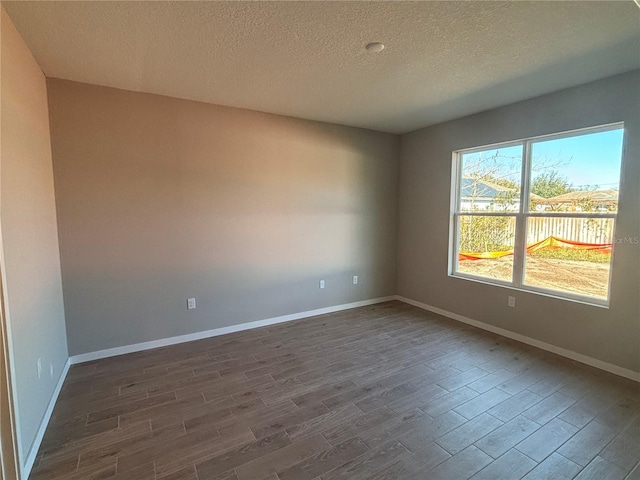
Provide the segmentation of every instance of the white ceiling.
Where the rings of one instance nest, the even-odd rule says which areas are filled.
[[[640,8],[631,0],[623,1],[539,2],[180,2],[2,2],[47,76],[378,130],[400,133],[640,67]],[[370,41],[383,41],[387,48],[377,55],[366,52],[363,46]]]

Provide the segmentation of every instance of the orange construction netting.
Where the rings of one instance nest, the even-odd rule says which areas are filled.
[[[585,243],[563,239],[551,236],[541,241],[530,245],[526,249],[527,254],[543,249],[554,249],[567,248],[583,250],[597,250],[606,253],[612,253],[612,243],[600,244]],[[459,260],[494,259],[513,254],[515,250],[511,249],[512,250],[485,252],[461,252],[459,255]]]

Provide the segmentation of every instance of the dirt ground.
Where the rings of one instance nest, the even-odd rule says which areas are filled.
[[[526,261],[525,284],[606,299],[609,279],[609,264],[583,261],[552,259],[528,256]],[[459,272],[510,281],[513,261],[513,257],[509,256],[497,259],[483,260],[467,260],[459,262]]]

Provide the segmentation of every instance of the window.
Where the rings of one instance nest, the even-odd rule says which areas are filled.
[[[617,213],[624,129],[621,123],[606,126],[454,152],[451,228],[451,275],[602,305],[608,304],[615,225]]]

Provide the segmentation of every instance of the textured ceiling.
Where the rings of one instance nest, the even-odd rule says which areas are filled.
[[[536,2],[268,2],[2,2],[47,76],[367,128],[400,133],[640,67],[640,8],[631,0],[626,1]],[[385,42],[386,49],[378,54],[367,53],[363,46],[371,41]]]

